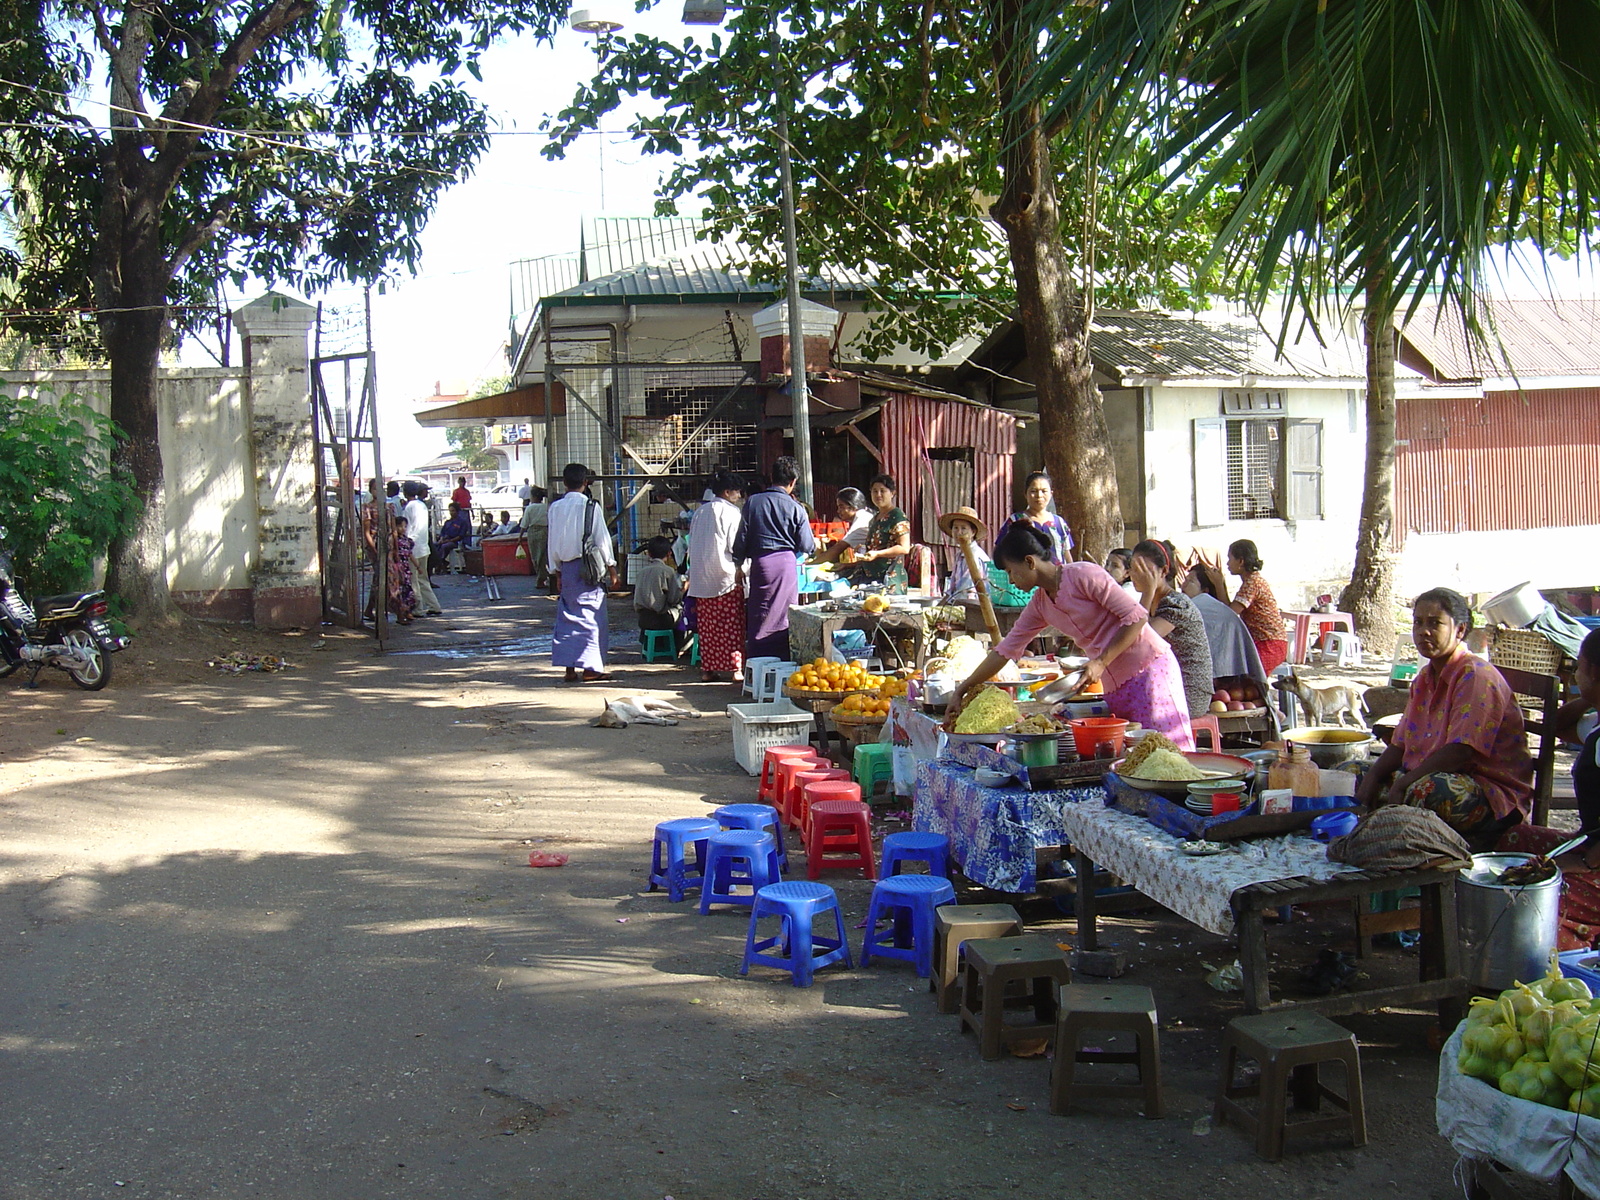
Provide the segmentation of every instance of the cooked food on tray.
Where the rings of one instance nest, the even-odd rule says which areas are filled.
[[[1178,753],[1178,747],[1158,731],[1150,730],[1141,737],[1136,745],[1127,755],[1123,763],[1123,774],[1139,776],[1144,773],[1139,769],[1148,756],[1158,750],[1165,750]]]
[[[1139,779],[1168,781],[1187,781],[1207,778],[1207,773],[1191,763],[1175,750],[1160,748],[1145,757],[1136,770]],[[1123,773],[1128,773],[1125,763]]]
[[[1067,732],[1070,728],[1066,723],[1055,719],[1047,714],[1037,714],[1023,719],[1004,731],[1011,734],[1026,735],[1058,734]]]
[[[1015,702],[1007,692],[992,686],[986,686],[964,707],[955,721],[954,732],[958,734],[983,734],[998,733],[1019,721],[1021,714]]]

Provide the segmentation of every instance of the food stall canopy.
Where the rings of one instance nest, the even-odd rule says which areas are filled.
[[[414,414],[418,424],[427,428],[460,427],[522,421],[566,415],[565,387],[559,382],[550,385],[540,382],[503,392],[425,409]]]

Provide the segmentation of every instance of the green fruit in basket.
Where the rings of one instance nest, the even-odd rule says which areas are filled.
[[[1491,1072],[1491,1060],[1463,1051],[1458,1057],[1458,1069],[1464,1075],[1479,1079],[1489,1079]]]

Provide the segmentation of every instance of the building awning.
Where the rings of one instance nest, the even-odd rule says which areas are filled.
[[[541,382],[504,392],[424,409],[414,414],[417,424],[429,428],[458,427],[518,422],[564,415],[566,411],[564,386],[558,382],[551,386],[547,405],[546,384]]]

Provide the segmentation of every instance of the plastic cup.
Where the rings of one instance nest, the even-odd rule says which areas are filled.
[[[1241,798],[1238,793],[1224,792],[1215,794],[1211,797],[1212,805],[1211,811],[1212,815],[1238,811],[1241,806]]]

